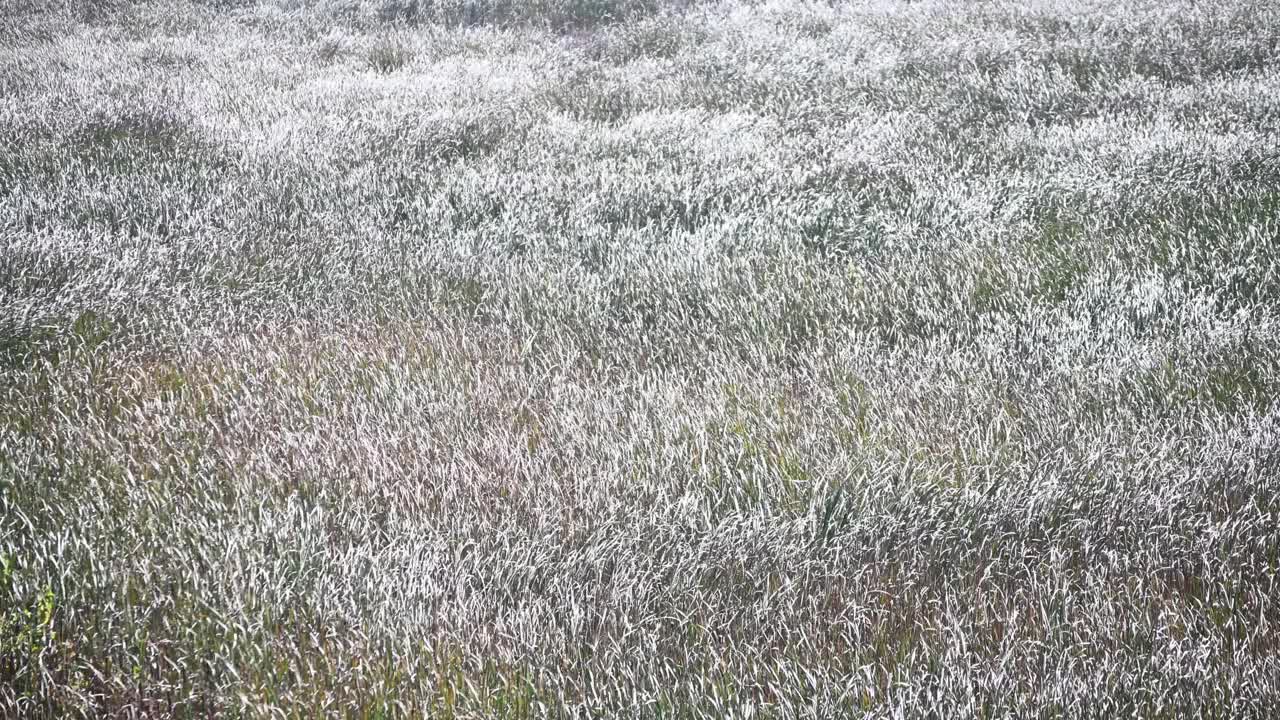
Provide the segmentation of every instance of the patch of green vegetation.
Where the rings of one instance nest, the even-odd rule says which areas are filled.
[[[368,51],[367,60],[370,66],[379,73],[388,74],[402,70],[414,60],[413,50],[398,42],[391,40],[383,40]]]
[[[1243,412],[1265,414],[1273,405],[1276,394],[1276,361],[1255,348],[1244,346],[1201,359],[1191,368],[1168,357],[1157,367],[1143,375],[1137,382],[1137,390],[1146,403],[1164,413],[1176,413],[1187,407],[1199,406],[1234,415]]]
[[[48,328],[9,328],[0,335],[0,367],[7,370],[29,367],[45,359],[56,361],[57,353],[55,339],[57,334]]]
[[[186,122],[169,113],[144,111],[119,114],[101,114],[87,118],[70,140],[84,158],[96,160],[104,160],[110,157],[132,158],[135,154],[146,155],[171,152],[187,132]]]
[[[1196,389],[1197,395],[1210,401],[1216,409],[1231,413],[1247,411],[1265,414],[1273,407],[1280,389],[1277,383],[1277,367],[1274,360],[1270,361],[1247,348],[1234,349],[1210,364]]]
[[[1051,219],[1043,224],[1040,234],[1032,238],[1029,244],[1033,257],[1033,262],[1038,266],[1039,274],[1034,283],[1033,296],[1051,303],[1060,303],[1069,299],[1090,271],[1089,250],[1083,225],[1076,221]]]
[[[28,370],[46,363],[56,366],[62,361],[91,358],[105,345],[123,331],[117,319],[86,309],[63,327],[51,324],[25,328],[10,328],[7,333],[0,334],[0,369]]]

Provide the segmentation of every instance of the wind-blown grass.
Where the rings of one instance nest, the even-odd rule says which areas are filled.
[[[1280,9],[1267,2],[812,2],[156,0],[148,2],[17,2],[0,22],[0,715],[23,717],[1267,717],[1280,699],[1280,314]]]

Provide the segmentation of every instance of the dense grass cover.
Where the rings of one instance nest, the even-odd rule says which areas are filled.
[[[1266,0],[710,1],[618,0],[7,0],[0,34],[0,717],[157,717],[1266,717],[1280,700],[1280,5]]]

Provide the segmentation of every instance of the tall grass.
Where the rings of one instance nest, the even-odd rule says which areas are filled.
[[[1280,135],[1280,10],[1265,2],[736,2],[355,2],[155,0],[135,3],[19,2],[0,23],[0,715],[19,717],[1267,717],[1280,700],[1280,405]]]

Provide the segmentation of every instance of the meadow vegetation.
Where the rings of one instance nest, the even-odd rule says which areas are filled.
[[[315,718],[1267,717],[1280,700],[1280,5],[1268,0],[856,0],[8,0],[0,17],[0,717]]]

